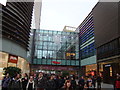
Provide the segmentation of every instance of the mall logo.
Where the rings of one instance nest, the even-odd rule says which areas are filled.
[[[13,63],[17,63],[18,61],[18,56],[13,55],[9,54],[8,62]]]

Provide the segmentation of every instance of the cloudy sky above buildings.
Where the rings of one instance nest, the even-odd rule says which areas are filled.
[[[66,26],[78,27],[80,24],[90,12],[94,6],[95,6],[98,1],[99,0],[42,0],[42,4],[41,19],[40,27],[41,29],[52,30],[57,30],[62,31],[65,25]],[[7,0],[1,0],[0,3],[5,4]]]
[[[95,6],[98,1],[99,0],[42,0],[42,6],[41,19],[41,23],[40,27],[41,29],[54,30],[58,30],[62,31],[65,25],[68,26],[78,27],[80,24],[90,12],[94,6]]]

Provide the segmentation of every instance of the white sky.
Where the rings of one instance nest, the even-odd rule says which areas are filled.
[[[40,27],[41,29],[54,30],[58,30],[62,31],[65,25],[69,26],[78,27],[82,22],[85,18],[90,12],[94,6],[95,6],[98,1],[99,0],[42,0],[42,6],[41,19],[41,23]],[[0,0],[0,3],[5,4],[7,0]]]
[[[0,3],[4,5],[6,5],[7,0],[0,0]]]
[[[82,22],[85,18],[90,12],[94,6],[95,6],[98,1],[99,0],[42,0],[42,6],[41,19],[41,23],[40,27],[41,29],[54,30],[58,30],[62,31],[65,25],[69,26],[78,27]]]

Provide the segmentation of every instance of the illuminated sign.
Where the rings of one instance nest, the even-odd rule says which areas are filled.
[[[66,53],[66,56],[72,56],[70,55],[75,56],[75,53]]]
[[[105,65],[105,67],[110,67],[112,65],[107,64],[109,65]]]
[[[61,64],[61,62],[53,61],[52,62],[52,63],[57,64]]]
[[[13,55],[9,54],[8,62],[12,63],[16,63],[17,65],[18,60],[18,56]]]

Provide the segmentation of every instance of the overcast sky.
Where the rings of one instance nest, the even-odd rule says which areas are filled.
[[[69,26],[78,27],[85,18],[90,12],[94,6],[95,6],[98,1],[99,0],[42,0],[42,5],[41,20],[41,29],[54,30],[58,30],[62,31],[65,25]]]
[[[95,6],[98,1],[99,0],[42,0],[42,6],[41,19],[41,23],[40,27],[41,29],[54,30],[58,30],[62,31],[65,25],[69,26],[78,27],[82,22],[85,18],[90,12],[94,6]],[[0,3],[5,4],[6,0],[0,0]]]

